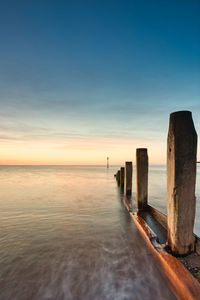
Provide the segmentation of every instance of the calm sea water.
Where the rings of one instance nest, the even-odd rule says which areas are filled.
[[[57,299],[140,299],[175,299],[166,284],[164,276],[158,268],[150,252],[132,220],[122,204],[120,195],[113,175],[118,167],[112,167],[107,171],[105,167],[67,166],[0,166],[0,173],[0,300]],[[166,213],[165,196],[165,168],[161,166],[151,166],[149,177],[149,203]],[[199,197],[200,193],[198,182],[200,178],[198,168],[197,187],[197,216],[200,215]],[[200,228],[198,218],[196,218],[195,231],[200,235]]]

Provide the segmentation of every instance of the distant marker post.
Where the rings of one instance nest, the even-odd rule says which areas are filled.
[[[109,167],[109,157],[107,157],[107,170]]]

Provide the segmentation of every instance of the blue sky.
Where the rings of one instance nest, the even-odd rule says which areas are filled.
[[[103,163],[107,155],[113,157],[113,162],[118,163],[135,155],[135,148],[140,146],[149,148],[153,163],[165,162],[166,137],[167,133],[169,113],[178,110],[192,110],[196,129],[199,134],[200,123],[200,2],[196,0],[192,1],[85,1],[40,1],[8,1],[0,2],[0,137],[2,162],[42,162],[61,163],[60,157],[68,157],[64,163],[76,163],[73,153],[79,156],[77,163]],[[22,161],[23,147],[31,147],[33,154],[29,157],[29,151],[25,152],[26,160]],[[44,152],[51,148],[47,161],[44,156],[40,156],[41,146]],[[159,148],[159,160],[154,150]]]

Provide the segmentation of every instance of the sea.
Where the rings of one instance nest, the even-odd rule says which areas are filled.
[[[121,196],[114,175],[120,166],[112,166],[108,169],[104,166],[0,166],[0,300],[37,300],[50,299],[65,300],[132,299],[140,300],[147,299],[176,299],[166,281],[165,275],[161,271],[130,216],[124,207]],[[149,170],[149,204],[166,214],[166,166],[150,165]],[[194,232],[200,236],[200,169],[198,166],[197,171],[196,194],[196,214]],[[133,173],[133,191],[132,200],[135,201],[135,167]]]

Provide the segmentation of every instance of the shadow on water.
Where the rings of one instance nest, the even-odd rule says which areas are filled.
[[[8,170],[10,180],[15,189],[15,196],[9,189],[10,185],[5,174],[1,174],[4,180],[4,186],[0,186],[7,194],[7,203],[2,198],[1,224],[2,228],[0,238],[1,245],[0,252],[0,299],[7,300],[50,299],[65,300],[127,299],[144,300],[176,299],[166,283],[164,276],[158,268],[155,260],[123,204],[123,194],[119,192],[113,177],[114,170],[87,168],[74,169],[69,167],[65,168],[34,169],[34,175],[31,176],[31,168],[16,171],[12,174]],[[15,202],[10,200],[10,196],[15,197]],[[77,173],[79,186],[78,190],[76,178]],[[28,171],[31,177],[27,177]]]

